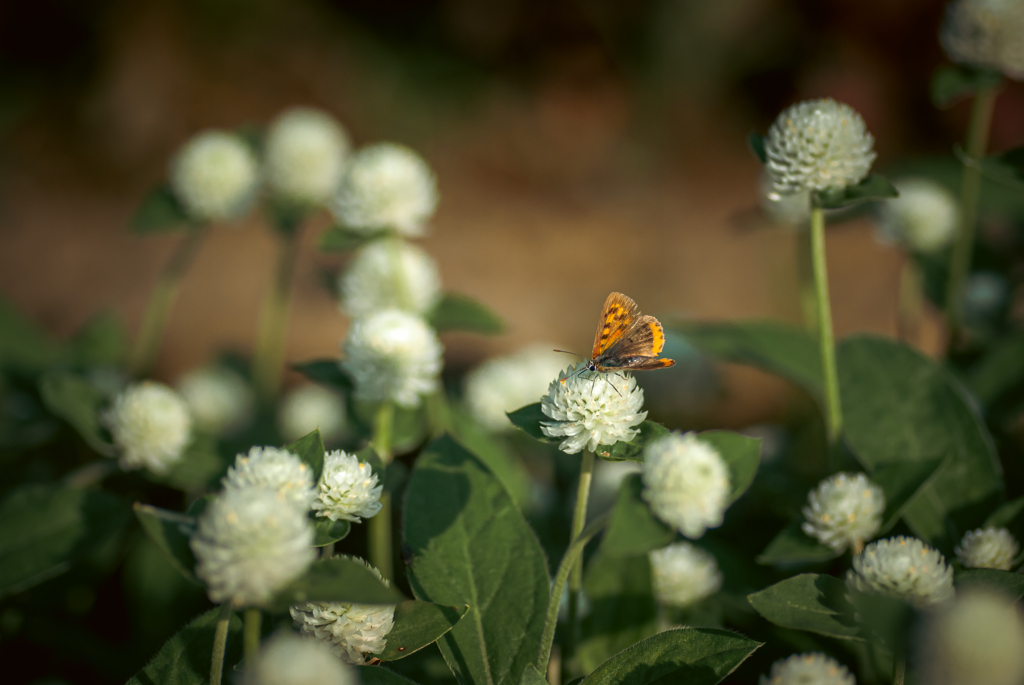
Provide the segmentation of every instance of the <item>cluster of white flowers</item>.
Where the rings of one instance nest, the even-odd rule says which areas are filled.
[[[235,463],[228,471],[222,483],[225,490],[256,488],[269,489],[297,507],[307,511],[315,495],[311,469],[294,454],[282,448],[257,446],[251,448],[247,455],[237,455]]]
[[[940,42],[951,60],[959,63],[993,68],[1016,80],[1024,80],[1024,0],[955,0],[947,5],[946,16],[940,32]]]
[[[319,429],[324,444],[330,444],[342,438],[347,430],[346,407],[343,397],[337,393],[316,384],[306,383],[291,390],[282,398],[278,413],[278,421],[281,432],[286,440],[295,441],[313,431]]]
[[[851,570],[847,572],[846,581],[848,588],[863,592],[882,594],[901,599],[919,608],[940,605],[952,599],[954,595],[953,582],[953,568],[947,564],[942,554],[915,538],[899,536],[870,543],[862,552],[853,557]]]
[[[383,486],[368,464],[359,462],[356,456],[336,449],[326,455],[316,497],[312,505],[318,516],[326,517],[333,521],[343,519],[360,523],[362,517],[369,518],[377,514],[383,508],[380,502]]]
[[[303,635],[311,636],[328,644],[335,653],[348,663],[357,665],[365,663],[366,654],[380,654],[386,646],[386,637],[393,627],[395,606],[336,602],[309,602],[291,607],[290,611],[295,625]],[[388,586],[378,570],[359,558],[347,557],[365,564]]]
[[[535,402],[545,393],[552,378],[556,377],[563,368],[564,355],[552,351],[552,346],[534,345],[513,354],[488,360],[467,375],[464,386],[465,403],[470,415],[487,428],[494,431],[504,431],[514,428],[505,413]]]
[[[877,235],[882,242],[900,244],[913,251],[927,253],[935,252],[949,245],[955,237],[959,220],[959,209],[957,200],[950,190],[938,182],[925,178],[910,177],[898,180],[893,184],[900,193],[898,197],[879,204]]]
[[[242,685],[357,685],[359,679],[350,667],[336,658],[328,647],[319,641],[303,638],[290,632],[281,632],[270,639],[262,646],[253,663],[246,663],[242,676]]]
[[[658,602],[666,606],[685,607],[717,592],[722,583],[722,576],[714,556],[708,552],[688,542],[678,542],[649,553],[652,570],[653,590]]]
[[[152,381],[144,381],[128,387],[116,397],[111,407],[104,414],[103,419],[120,451],[120,465],[127,470],[145,468],[155,474],[166,474],[175,463],[179,461],[191,437],[192,421],[188,407],[180,395],[165,385]]]
[[[839,473],[823,480],[808,496],[808,504],[803,508],[804,522],[801,527],[805,533],[838,552],[850,547],[856,548],[872,538],[879,531],[882,522],[881,518],[885,508],[885,497],[881,488],[872,482],[862,473],[853,474]]]
[[[236,371],[221,365],[211,365],[194,370],[178,380],[177,389],[189,408],[197,428],[217,435],[229,433],[242,427],[251,419],[255,403],[254,391],[244,377]]]
[[[398,239],[375,240],[358,250],[338,281],[342,308],[351,316],[357,318],[367,316],[375,312],[391,308],[400,309],[424,316],[430,313],[441,297],[440,277],[435,261],[420,247]]]
[[[264,150],[267,182],[273,192],[282,199],[303,205],[316,206],[326,205],[336,192],[341,182],[349,149],[348,137],[341,125],[329,114],[313,108],[293,108],[285,112],[274,121],[267,132]]]
[[[804,653],[791,656],[773,663],[768,676],[761,676],[759,685],[856,685],[856,680],[846,667],[840,664],[834,659],[822,653]]]
[[[707,529],[721,526],[728,503],[730,480],[728,467],[716,449],[693,433],[679,434],[674,433],[649,443],[645,450],[643,469],[644,497],[657,517],[691,539],[700,538]]]
[[[968,532],[963,538],[955,550],[958,559],[965,568],[989,568],[1009,571],[1016,561],[1020,550],[1018,542],[1006,528],[989,527]]]
[[[256,196],[259,183],[259,165],[253,150],[236,134],[212,130],[198,134],[187,142],[171,161],[169,179],[172,191],[189,216],[197,221],[222,221],[238,217],[247,209]]]

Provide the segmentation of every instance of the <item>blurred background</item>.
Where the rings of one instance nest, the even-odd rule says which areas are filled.
[[[719,0],[544,0],[184,0],[180,2],[35,0],[0,4],[0,294],[52,332],[68,336],[99,310],[113,310],[134,333],[153,284],[180,236],[136,236],[125,225],[146,193],[165,178],[168,159],[182,142],[200,129],[263,125],[290,105],[316,105],[337,115],[358,145],[389,139],[412,146],[427,158],[438,176],[442,203],[423,246],[438,260],[446,289],[468,294],[495,309],[510,325],[501,337],[445,336],[447,367],[456,374],[491,355],[542,340],[586,353],[604,296],[623,290],[656,316],[707,319],[769,317],[798,321],[794,231],[767,224],[758,213],[758,162],[745,146],[748,131],[764,131],[781,109],[797,100],[829,95],[858,109],[875,137],[880,172],[924,157],[954,170],[950,150],[963,135],[968,103],[938,111],[928,100],[929,75],[944,61],[936,36],[943,8],[937,0]],[[169,381],[224,349],[251,351],[260,303],[271,281],[275,237],[254,215],[213,233],[187,277],[171,319],[155,375]],[[874,241],[869,218],[862,216],[832,228],[828,244],[837,334],[868,330],[894,334],[901,253]],[[347,325],[322,275],[338,268],[343,258],[315,252],[316,230],[307,232],[297,276],[287,354],[290,361],[336,356]],[[752,370],[727,369],[724,387],[695,411],[697,423],[742,426],[773,417],[786,386]],[[1024,88],[1012,82],[998,98],[991,148],[1021,144]],[[918,344],[934,352],[943,336],[934,314],[927,321]]]

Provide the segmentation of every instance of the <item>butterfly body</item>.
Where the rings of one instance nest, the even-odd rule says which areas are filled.
[[[651,370],[671,367],[675,364],[675,360],[657,357],[665,346],[665,337],[662,325],[655,317],[642,314],[635,301],[621,293],[613,292],[608,296],[602,309],[591,358],[587,363],[587,370],[601,372]]]

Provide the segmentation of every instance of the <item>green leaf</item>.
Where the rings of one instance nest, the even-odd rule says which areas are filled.
[[[560,440],[546,436],[541,429],[541,422],[546,422],[552,420],[543,413],[540,401],[526,406],[511,412],[507,412],[510,421],[518,428],[522,430],[535,439],[542,442],[553,443],[559,442]]]
[[[466,296],[453,293],[446,293],[428,317],[428,321],[438,332],[459,331],[478,333],[488,335],[495,335],[501,333],[505,330],[505,324],[501,318],[484,305]]]
[[[119,498],[103,491],[77,489],[52,485],[30,484],[13,489],[0,503],[0,597],[16,593],[39,584],[68,570],[76,561],[89,555],[102,545],[121,533],[131,518],[130,508]]]
[[[878,593],[850,590],[847,594],[847,599],[854,608],[855,614],[860,627],[861,635],[867,640],[884,645],[893,653],[906,653],[906,639],[911,630],[911,625],[915,615],[915,609],[907,602],[898,598]]]
[[[856,184],[843,187],[818,191],[815,196],[817,202],[823,209],[837,209],[867,201],[894,198],[899,196],[897,189],[885,178],[876,174],[872,174]]]
[[[341,367],[338,359],[322,359],[293,364],[291,368],[307,377],[310,381],[326,386],[346,395],[354,391],[354,385],[352,379]]]
[[[148,664],[128,681],[127,685],[205,685],[209,680],[215,631],[221,608],[215,607],[197,618],[171,638]],[[229,622],[225,660],[225,682],[230,682],[230,665],[240,662],[242,655],[242,621],[232,612]]]
[[[129,227],[132,232],[142,234],[166,232],[189,227],[192,222],[187,213],[175,196],[168,185],[162,185],[149,192],[146,196],[130,220]]]
[[[450,413],[451,427],[453,436],[488,467],[502,483],[509,494],[522,510],[530,501],[532,487],[529,475],[522,462],[500,439],[485,429],[464,413],[453,409]]]
[[[882,526],[879,533],[883,534],[894,526],[909,503],[928,486],[939,473],[945,461],[941,459],[932,459],[914,463],[896,463],[881,467],[870,476],[871,480],[883,489],[886,504]]]
[[[957,65],[945,65],[936,69],[932,77],[930,87],[930,94],[932,102],[938,107],[943,107],[950,104],[958,98],[972,94],[982,89],[998,87],[1002,81],[1002,74],[994,70]]]
[[[631,556],[614,556],[607,553],[604,544],[586,567],[583,588],[591,609],[582,622],[582,640],[578,651],[581,668],[590,673],[608,659],[630,646],[657,633],[657,608],[653,595],[650,563],[647,554]]]
[[[728,630],[711,628],[680,628],[662,632],[635,645],[608,660],[582,681],[584,685],[641,685],[670,682],[691,685],[716,685],[731,673],[762,644]]]
[[[332,225],[320,235],[317,245],[318,250],[322,252],[335,252],[352,251],[364,244],[379,237],[380,235],[359,233],[338,225]]]
[[[1024,147],[1011,150],[997,155],[987,156],[980,160],[965,160],[965,163],[979,164],[984,175],[993,180],[1017,189],[1024,190]]]
[[[359,666],[354,668],[362,685],[408,685],[411,683],[415,685],[413,681],[380,665],[374,666]]]
[[[837,558],[840,554],[803,532],[802,520],[792,522],[778,534],[756,560],[759,564],[784,566],[789,565],[818,563]]]
[[[755,132],[749,132],[747,140],[748,146],[753,153],[763,165],[767,163],[767,156],[764,136]]]
[[[145,476],[148,480],[181,490],[192,492],[219,488],[220,481],[233,461],[231,457],[218,451],[216,439],[209,434],[195,433],[178,461],[174,462],[166,473],[158,474],[146,471]]]
[[[387,642],[383,653],[376,656],[384,661],[391,661],[403,658],[435,642],[443,635],[452,629],[469,611],[468,604],[457,607],[445,606],[417,600],[407,600],[397,606],[394,616],[394,626],[387,636]]]
[[[448,436],[432,442],[418,457],[406,493],[404,529],[406,540],[414,555],[408,578],[417,598],[453,606],[469,603],[470,613],[437,643],[460,684],[487,683],[494,685],[518,685],[528,664],[537,660],[548,601],[549,579],[545,557],[535,535],[497,478],[478,460]]]
[[[56,339],[26,317],[4,298],[0,298],[0,368],[14,369],[33,374],[40,373],[67,360],[67,351]]]
[[[292,452],[311,468],[314,483],[318,482],[323,469],[325,454],[325,448],[319,430],[315,430],[296,441],[284,446],[286,450]]]
[[[1000,467],[990,437],[965,391],[944,367],[899,342],[875,337],[857,336],[843,340],[836,349],[846,441],[869,474],[891,465],[906,466],[948,457],[949,462],[906,506],[902,515],[916,535],[949,553],[959,540],[955,532],[977,528],[991,509],[991,498],[1000,496],[1003,490]],[[949,527],[947,517],[952,520],[955,529]]]
[[[315,533],[315,540],[312,546],[321,547],[338,542],[346,537],[349,533],[351,529],[351,522],[346,520],[341,520],[333,521],[326,517],[317,516],[313,522]]]
[[[711,444],[719,453],[728,466],[730,473],[730,491],[729,504],[733,503],[749,488],[755,477],[760,461],[761,439],[742,435],[731,431],[719,430],[709,430],[697,434],[699,438]]]
[[[642,497],[643,484],[640,474],[631,474],[623,480],[611,513],[611,518],[602,543],[602,553],[609,556],[627,556],[645,554],[649,551],[661,548],[671,543],[676,537],[675,531],[656,518]]]
[[[1013,525],[1024,509],[1024,497],[1020,497],[1002,505],[986,518],[982,527],[1002,527],[1009,528]]]
[[[597,457],[612,462],[628,460],[642,462],[644,449],[649,443],[670,433],[668,429],[652,421],[644,421],[638,426],[639,432],[633,440],[628,442],[618,442],[611,446],[600,445],[593,451]]]
[[[528,664],[524,672],[521,685],[547,685],[547,678],[539,672],[534,664]]]
[[[779,626],[813,632],[841,639],[861,639],[853,608],[846,598],[846,589],[843,581],[828,575],[800,574],[787,579],[758,592],[748,595],[748,600],[753,608],[766,619]]]
[[[989,344],[983,355],[968,371],[966,379],[967,385],[978,399],[986,406],[991,405],[1020,386],[1024,376],[1024,335],[1019,331],[1013,331]]]
[[[187,579],[194,583],[201,584],[194,572],[196,561],[188,541],[196,530],[196,517],[166,510],[136,502],[133,506],[134,512],[144,531],[165,556],[172,566]]]
[[[973,589],[985,590],[1000,593],[1015,600],[1024,597],[1024,575],[1008,571],[993,569],[966,569],[955,573],[955,584],[958,594],[964,590]]]
[[[93,449],[103,455],[111,457],[114,453],[113,446],[104,438],[101,427],[99,411],[103,398],[100,392],[78,375],[62,371],[51,371],[42,377],[39,384],[42,401],[52,413],[68,422],[89,445]]]
[[[315,562],[305,574],[276,595],[265,607],[271,610],[284,612],[293,604],[310,601],[352,602],[366,604],[397,604],[405,599],[395,588],[386,586],[372,571],[359,561],[345,557],[332,557]]]
[[[120,366],[126,358],[129,345],[128,335],[122,320],[111,312],[104,312],[92,317],[75,335],[72,341],[72,349],[77,362],[81,367],[108,366]]]

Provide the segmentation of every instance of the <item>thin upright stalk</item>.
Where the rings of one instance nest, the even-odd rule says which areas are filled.
[[[899,277],[898,307],[897,314],[897,337],[911,345],[915,345],[919,336],[923,306],[923,286],[920,272],[912,254],[904,254]]]
[[[832,323],[825,249],[824,222],[823,209],[812,200],[810,238],[812,266],[815,288],[818,334],[824,381],[826,426],[829,443],[832,448],[838,443],[842,430],[842,416]]]
[[[261,613],[259,609],[255,608],[250,608],[245,610],[243,620],[243,637],[244,657],[247,664],[251,663],[256,657],[259,651],[261,627]]]
[[[210,675],[210,685],[220,685],[222,679],[223,667],[232,609],[230,602],[226,602],[221,605],[217,623],[215,628]]]
[[[797,247],[796,253],[800,310],[805,329],[813,333],[818,330],[818,325],[816,309],[816,290],[812,264],[810,242],[804,230],[794,231]]]
[[[586,449],[582,456],[580,474],[571,528],[570,541],[579,538],[585,524],[588,501],[595,460],[594,453]],[[569,579],[569,594],[568,598],[569,620],[569,633],[565,658],[565,663],[571,663],[575,656],[575,650],[578,628],[579,597],[582,584],[582,558],[581,556],[572,563]]]
[[[380,497],[381,510],[368,521],[369,555],[370,561],[380,572],[383,577],[389,580],[393,578],[392,522],[391,497],[389,492],[384,491]],[[395,406],[392,402],[384,401],[378,410],[372,444],[385,467],[392,461],[391,445]],[[386,474],[382,473],[379,477],[383,480]]]
[[[407,311],[413,311],[413,299],[403,263],[401,250],[403,246],[402,239],[397,235],[392,235],[385,238],[387,250],[393,276],[397,301],[396,305],[401,309]]]
[[[993,110],[999,86],[981,88],[976,92],[969,121],[967,137],[964,151],[969,161],[963,166],[960,195],[960,219],[957,237],[952,250],[946,296],[946,314],[951,345],[959,339],[963,323],[963,291],[971,266],[977,219],[977,207],[981,186],[981,174],[979,166],[972,162],[984,156],[987,147]]]
[[[288,319],[291,289],[301,237],[301,226],[296,226],[293,231],[276,233],[281,241],[274,281],[262,307],[253,363],[253,380],[258,393],[265,400],[272,400],[279,392],[282,378],[288,327]]]
[[[134,376],[143,376],[150,371],[159,351],[170,312],[178,293],[182,279],[192,263],[207,233],[207,227],[190,228],[181,241],[154,287],[144,313],[142,322],[131,356],[130,369]]]

